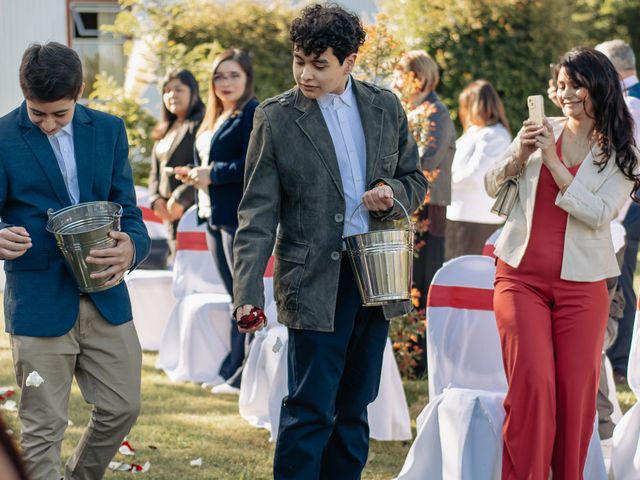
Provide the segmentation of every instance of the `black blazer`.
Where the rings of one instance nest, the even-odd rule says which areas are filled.
[[[209,194],[211,201],[211,216],[209,220],[211,225],[217,226],[238,227],[237,211],[243,191],[245,161],[249,140],[253,126],[253,116],[258,103],[257,99],[251,99],[240,112],[229,117],[218,129],[213,136],[209,156],[209,163],[211,167]],[[202,160],[194,147],[195,165],[203,165]]]
[[[194,187],[187,185],[176,179],[174,175],[163,171],[163,167],[170,167],[185,166],[193,163],[193,154],[195,135],[202,119],[187,120],[178,130],[175,138],[166,156],[166,161],[161,162],[156,155],[156,144],[152,147],[151,168],[149,179],[149,198],[151,206],[157,199],[162,198],[168,200],[171,196],[186,209],[193,205],[195,200],[195,191]]]

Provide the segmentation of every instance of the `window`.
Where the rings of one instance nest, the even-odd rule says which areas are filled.
[[[106,73],[112,76],[122,85],[124,79],[126,64],[123,48],[124,38],[114,36],[110,33],[101,32],[100,25],[113,24],[120,9],[119,3],[115,2],[71,2],[71,46],[78,52],[83,64],[85,86],[84,97],[88,96],[92,90],[96,75],[100,73]]]

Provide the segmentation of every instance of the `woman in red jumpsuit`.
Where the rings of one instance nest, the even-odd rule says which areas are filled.
[[[497,266],[495,284],[494,305],[509,388],[504,404],[506,415],[503,431],[504,440],[502,478],[506,480],[547,480],[551,468],[554,478],[565,480],[581,480],[596,413],[596,399],[604,334],[609,308],[605,278],[619,275],[612,244],[609,226],[630,193],[635,197],[640,185],[640,179],[635,174],[639,158],[633,140],[633,121],[625,105],[617,72],[605,56],[592,49],[575,49],[564,55],[559,64],[557,95],[565,117],[547,119],[539,126],[528,119],[504,157],[485,176],[487,193],[494,196],[506,177],[519,174],[518,200],[510,213],[496,246]]]

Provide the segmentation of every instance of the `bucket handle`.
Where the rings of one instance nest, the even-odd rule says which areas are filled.
[[[409,214],[407,210],[401,202],[394,197],[392,197],[393,202],[398,204],[402,209],[405,214],[408,226],[412,224],[410,215]],[[364,202],[360,202],[349,217],[348,222],[350,224],[352,224],[352,220],[356,212],[358,211],[360,207],[364,205]]]

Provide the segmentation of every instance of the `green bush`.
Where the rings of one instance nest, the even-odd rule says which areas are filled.
[[[489,80],[501,95],[513,130],[517,131],[522,120],[527,117],[526,96],[534,94],[542,94],[546,97],[549,74],[549,64],[574,44],[577,29],[571,21],[570,5],[554,0],[460,0],[453,2],[449,0],[433,0],[427,3],[420,0],[402,0],[402,9],[396,0],[386,0],[383,4],[398,35],[408,47],[424,49],[432,55],[441,68],[441,79],[438,92],[452,113],[453,117],[457,118],[457,98],[462,89],[471,81],[481,78]],[[549,103],[548,113],[554,112]]]
[[[151,131],[157,121],[144,106],[141,100],[125,96],[123,89],[119,86],[114,78],[104,74],[98,74],[89,98],[89,107],[115,115],[123,119],[126,128],[130,150],[129,157],[132,165],[135,185],[144,185],[148,184],[149,162],[150,154],[153,143],[151,136]]]

